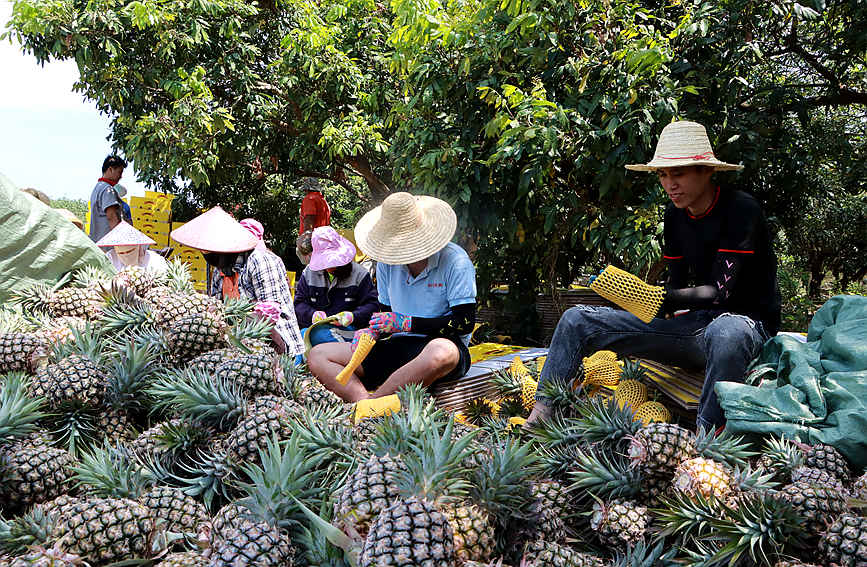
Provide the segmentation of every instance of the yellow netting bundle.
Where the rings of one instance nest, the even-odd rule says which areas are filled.
[[[614,303],[633,314],[644,322],[649,323],[658,312],[664,298],[665,292],[663,287],[650,285],[633,275],[616,267],[610,265],[589,285],[596,293]]]
[[[669,422],[671,419],[671,412],[662,404],[655,401],[649,401],[642,404],[637,410],[634,415],[634,421],[640,421],[645,426],[653,422]]]
[[[622,369],[617,360],[617,356],[614,352],[603,350],[583,359],[584,375],[584,380],[583,387],[591,392],[600,386],[614,386],[618,383]]]
[[[367,356],[375,344],[375,340],[368,334],[362,334],[359,338],[357,346],[349,362],[346,366],[336,377],[337,382],[344,385],[348,382],[349,378]]]

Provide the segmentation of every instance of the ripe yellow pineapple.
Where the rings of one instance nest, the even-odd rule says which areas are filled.
[[[700,494],[706,498],[712,496],[720,500],[724,499],[734,490],[734,480],[730,468],[721,463],[701,457],[697,457],[681,462],[677,469],[672,484],[673,488],[690,496]]]
[[[640,421],[644,426],[654,422],[661,423],[665,423],[671,421],[671,415],[668,409],[661,403],[654,401],[648,401],[640,405],[636,411],[634,417],[634,421]]]
[[[620,381],[615,390],[614,397],[620,407],[622,408],[629,406],[632,411],[636,411],[639,407],[647,401],[647,388],[644,384],[637,380],[628,379]]]

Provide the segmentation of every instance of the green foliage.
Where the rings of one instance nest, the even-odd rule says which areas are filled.
[[[59,199],[55,199],[51,201],[51,208],[60,208],[69,210],[75,214],[83,223],[86,218],[88,206],[88,202],[83,199],[77,199],[61,198]]]

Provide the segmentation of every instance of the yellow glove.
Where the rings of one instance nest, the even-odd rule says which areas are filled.
[[[366,418],[374,418],[391,414],[400,411],[401,407],[400,398],[395,394],[376,398],[362,400],[356,403],[353,419],[355,424]]]
[[[632,274],[610,265],[589,285],[596,293],[628,311],[647,324],[657,315],[664,299],[665,289],[659,286],[651,286]]]

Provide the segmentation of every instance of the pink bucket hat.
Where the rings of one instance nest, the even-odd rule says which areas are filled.
[[[355,258],[356,252],[355,246],[329,226],[314,228],[311,240],[313,250],[309,265],[310,269],[316,271],[338,267],[349,263]]]
[[[264,232],[264,228],[262,224],[258,221],[252,218],[247,218],[240,221],[240,224],[250,232],[253,236],[259,240],[263,239]]]
[[[236,253],[249,251],[256,247],[259,242],[251,233],[220,207],[215,207],[196,217],[170,233],[172,239],[183,245],[200,250],[217,253]]]
[[[121,221],[118,225],[95,244],[101,247],[144,245],[154,245],[157,243],[149,237],[126,222]]]

